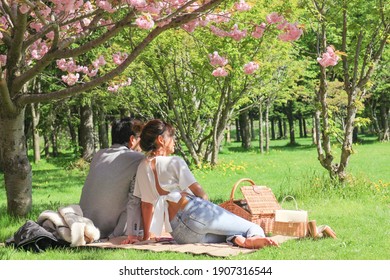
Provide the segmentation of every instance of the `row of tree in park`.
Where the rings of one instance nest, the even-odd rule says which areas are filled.
[[[92,158],[97,149],[109,147],[109,134],[111,120],[132,115],[130,103],[118,104],[114,101],[115,107],[110,108],[94,97],[77,97],[62,101],[54,102],[50,104],[32,104],[26,114],[25,129],[27,145],[33,150],[34,162],[39,162],[42,154],[46,157],[57,157],[62,150],[72,149],[76,155],[88,161]],[[265,122],[262,108],[263,102],[258,103],[254,102],[242,108],[238,108],[228,123],[225,132],[225,142],[239,141],[244,149],[252,148],[252,142],[257,139],[260,153],[269,152],[269,141],[277,139],[289,139],[289,144],[294,146],[296,137],[312,137],[315,145],[314,130],[314,115],[315,111],[310,100],[304,102],[298,99],[284,101],[273,105]],[[361,125],[355,126],[354,135],[354,142],[358,140],[358,128],[362,127],[362,131],[372,134],[377,134],[378,139],[383,139],[383,132],[388,122],[388,110],[386,111],[390,100],[386,100],[386,94],[383,92],[376,96],[367,97],[365,109],[360,115]],[[339,131],[334,133],[335,142],[337,141],[344,125],[346,110],[345,98],[337,98],[344,93],[339,90],[332,93],[333,118]],[[170,109],[150,108],[149,114],[141,116],[133,116],[145,119],[165,116],[170,122],[177,123],[173,116],[169,114]],[[182,146],[178,146],[179,153],[190,163],[194,161],[191,156],[186,153]],[[209,160],[205,157],[196,163]],[[147,106],[148,101],[139,106]],[[203,115],[199,111],[193,113]],[[160,108],[165,101],[161,101]],[[192,125],[186,123],[187,128]],[[377,100],[378,96],[383,100]],[[202,155],[201,151],[197,154]]]
[[[243,1],[223,0],[171,0],[157,1],[141,0],[81,1],[4,1],[0,5],[1,72],[0,79],[0,161],[4,174],[8,203],[8,212],[15,215],[25,215],[31,208],[32,173],[26,150],[26,137],[31,128],[38,149],[38,131],[44,136],[45,142],[54,145],[60,136],[69,135],[74,147],[81,145],[83,158],[90,159],[95,148],[107,146],[107,121],[113,116],[128,114],[141,118],[160,117],[174,123],[187,153],[183,155],[195,163],[207,161],[217,165],[219,149],[229,123],[238,118],[244,138],[248,111],[257,113],[260,123],[260,147],[268,150],[272,120],[278,115],[292,126],[294,119],[313,119],[314,137],[320,162],[332,176],[343,180],[352,150],[353,131],[356,127],[371,122],[382,139],[389,139],[388,116],[389,112],[388,87],[388,72],[385,62],[389,55],[387,46],[389,23],[385,1],[337,0]],[[334,160],[331,143],[335,138],[342,144],[340,160]],[[99,146],[92,138],[97,127],[99,132]]]

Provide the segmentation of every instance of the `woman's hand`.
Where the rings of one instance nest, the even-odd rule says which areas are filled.
[[[131,244],[141,241],[139,237],[137,236],[129,235],[126,239],[121,242],[121,244]]]
[[[189,188],[193,193],[196,196],[201,198],[205,200],[208,200],[208,196],[207,195],[199,183],[196,182],[189,186]]]

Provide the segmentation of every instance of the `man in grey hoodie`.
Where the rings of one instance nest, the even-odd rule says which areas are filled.
[[[142,226],[141,222],[140,199],[133,195],[135,177],[138,166],[144,155],[140,153],[138,148],[139,136],[142,129],[142,124],[140,121],[127,118],[119,121],[115,121],[112,126],[112,146],[106,149],[102,149],[96,153],[90,165],[90,170],[83,187],[79,205],[80,204],[84,217],[91,219],[95,225],[100,231],[101,238],[108,238],[129,235],[136,239]]]

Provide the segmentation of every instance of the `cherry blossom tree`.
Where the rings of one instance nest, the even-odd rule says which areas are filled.
[[[53,101],[89,91],[96,87],[105,84],[109,92],[116,92],[121,87],[130,85],[133,81],[128,77],[118,78],[136,59],[154,39],[167,30],[179,27],[191,32],[197,28],[206,28],[219,37],[226,37],[238,42],[249,36],[260,38],[267,29],[279,30],[279,39],[287,42],[297,40],[303,33],[298,23],[290,23],[281,15],[272,12],[265,22],[244,24],[230,21],[235,12],[247,12],[252,6],[243,0],[238,2],[218,0],[106,0],[83,1],[79,0],[41,0],[37,1],[21,0],[1,0],[0,5],[0,67],[0,160],[3,166],[7,197],[8,213],[22,217],[30,211],[32,203],[32,169],[27,157],[24,130],[24,119],[25,107],[29,104]],[[63,73],[58,77],[57,82],[61,89],[48,92],[40,92],[29,86],[30,82],[45,72],[46,68],[54,65]],[[229,69],[223,60],[215,63],[212,75],[219,79],[226,79],[225,84],[229,83]],[[128,50],[124,51],[111,50],[110,43],[118,37],[128,38]],[[253,74],[259,66],[253,61],[247,61],[245,65],[240,66],[240,70],[249,75]],[[224,129],[222,121],[215,138],[220,138]],[[213,10],[223,2],[225,10]],[[98,46],[106,49],[103,56]]]
[[[113,79],[121,74],[158,35],[169,29],[178,27],[210,13],[214,8],[224,0],[207,0],[203,1],[187,0],[170,0],[160,1],[138,0],[98,0],[92,1],[70,0],[1,0],[0,5],[0,71],[0,160],[2,164],[6,189],[8,214],[23,216],[30,211],[32,203],[32,169],[27,157],[24,130],[24,117],[26,105],[34,103],[46,102],[67,97],[90,90],[101,84],[107,84],[113,89],[122,84],[126,85],[130,82],[126,78],[117,84],[109,84]],[[50,92],[38,92],[30,90],[29,83],[43,73],[47,67],[54,64],[63,72],[57,83],[62,85],[62,89]],[[132,32],[127,53],[116,53],[109,57],[102,57],[93,51],[98,45],[108,48],[112,39],[124,32]],[[92,54],[87,57],[96,57],[88,62],[82,59],[87,53]],[[115,67],[105,68],[109,61],[114,61]]]
[[[358,0],[347,1],[343,0],[334,1],[320,0],[314,0],[310,5],[312,13],[318,21],[317,39],[318,45],[318,61],[320,69],[320,81],[317,95],[318,109],[315,116],[316,139],[318,158],[322,166],[329,171],[331,177],[344,181],[347,177],[346,169],[348,165],[350,157],[353,152],[353,133],[356,123],[356,115],[360,104],[362,104],[366,94],[367,87],[388,41],[390,29],[389,19],[386,13],[386,2],[381,0],[374,1],[375,5],[366,1]],[[343,88],[347,96],[346,109],[346,116],[342,130],[340,159],[336,163],[332,147],[333,130],[331,112],[329,108],[328,93],[328,80],[330,76],[343,82]],[[340,65],[340,69],[332,69]]]

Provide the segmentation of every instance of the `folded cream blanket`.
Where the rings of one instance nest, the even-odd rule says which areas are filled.
[[[47,230],[53,233],[58,238],[69,242],[71,247],[82,246],[93,242],[100,239],[100,230],[94,226],[93,222],[89,219],[84,217],[81,209],[79,205],[74,204],[64,207],[60,207],[57,212],[50,210],[43,211],[39,216],[37,222],[39,224]]]

